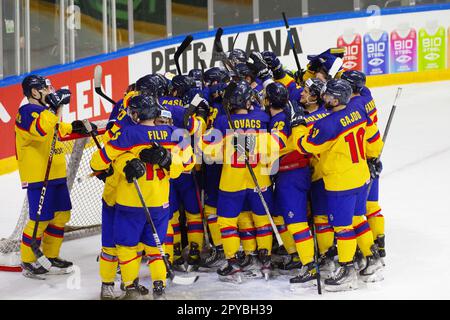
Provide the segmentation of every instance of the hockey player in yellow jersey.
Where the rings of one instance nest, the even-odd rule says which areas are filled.
[[[228,263],[217,271],[220,280],[241,282],[241,271],[236,254],[239,250],[240,240],[237,225],[239,213],[243,211],[244,203],[248,203],[253,214],[253,218],[256,231],[259,258],[262,264],[261,269],[263,273],[268,271],[270,267],[270,259],[272,243],[272,233],[270,221],[255,190],[255,186],[243,159],[243,152],[248,152],[250,162],[267,203],[271,208],[272,202],[272,196],[270,175],[271,163],[274,154],[278,152],[278,145],[268,132],[269,116],[261,111],[249,111],[251,104],[251,88],[246,81],[240,81],[235,89],[229,102],[231,111],[231,118],[237,131],[233,134],[230,130],[230,126],[226,116],[222,116],[217,119],[215,130],[218,134],[213,143],[222,147],[223,165],[220,181],[217,209],[219,227],[221,231],[223,247]],[[205,148],[205,153],[209,152]]]
[[[368,196],[366,216],[378,248],[381,257],[385,257],[385,236],[384,232],[385,228],[385,222],[383,214],[381,212],[381,208],[378,202],[379,190],[379,175],[382,169],[382,165],[379,159],[375,158],[367,159],[372,178],[372,185]],[[374,123],[377,124],[378,120],[377,109],[374,100],[370,91],[366,86],[366,77],[364,73],[354,70],[343,72],[342,78],[350,82],[352,86],[354,99],[359,99],[364,103],[366,112]]]
[[[25,276],[36,277],[47,272],[59,274],[70,272],[72,263],[58,257],[64,236],[64,226],[70,219],[71,203],[66,178],[66,165],[65,156],[62,144],[57,137],[63,137],[72,133],[85,134],[89,133],[82,122],[78,120],[71,123],[60,122],[57,114],[60,107],[70,102],[70,91],[66,89],[61,89],[55,92],[49,79],[35,75],[26,76],[22,83],[23,92],[29,103],[19,108],[15,123],[16,143],[16,154],[22,186],[27,192],[29,207],[29,220],[24,228],[21,246],[21,255],[23,272]],[[43,253],[50,261],[52,265],[49,271],[38,263],[32,249],[33,241],[42,246]],[[48,183],[40,216],[37,215],[42,190],[44,183]],[[54,152],[47,181],[44,179],[49,161],[50,152]],[[51,151],[52,139],[56,139],[55,150]],[[33,240],[33,231],[36,231],[36,236]]]
[[[357,238],[365,234],[369,228],[368,224],[360,226],[360,217],[365,214],[365,207],[367,188],[370,175],[365,156],[377,157],[382,148],[382,141],[375,138],[379,133],[371,120],[365,113],[361,104],[349,104],[352,91],[350,84],[344,80],[331,80],[327,83],[322,95],[325,105],[332,113],[328,116],[316,122],[312,128],[308,129],[302,112],[294,113],[291,122],[293,127],[292,138],[298,151],[304,154],[320,154],[320,162],[326,193],[328,218],[335,231],[337,241],[338,257],[340,266],[333,274],[331,278],[325,280],[325,289],[331,291],[351,290],[358,288],[356,268],[353,263],[357,244]],[[372,145],[366,149],[365,141],[374,139]],[[360,275],[367,276],[370,270],[361,270]]]
[[[105,170],[112,162],[114,171],[123,172],[117,185],[116,214],[114,222],[114,240],[121,269],[122,280],[126,287],[125,299],[132,299],[139,298],[141,294],[138,289],[139,257],[139,242],[143,243],[145,252],[149,260],[149,265],[153,283],[153,293],[155,298],[161,298],[164,294],[166,283],[166,268],[157,248],[135,187],[132,181],[136,177],[143,193],[144,199],[154,222],[160,239],[164,239],[167,232],[169,216],[169,179],[178,177],[185,168],[193,165],[193,153],[190,144],[178,144],[178,141],[172,141],[172,134],[175,128],[169,125],[157,125],[157,119],[164,117],[166,112],[153,97],[137,96],[130,99],[128,110],[131,117],[138,124],[121,129],[111,141],[106,144],[104,148],[93,155],[90,166],[96,171]]]

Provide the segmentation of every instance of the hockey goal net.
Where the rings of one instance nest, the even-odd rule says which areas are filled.
[[[69,240],[76,239],[100,233],[101,229],[101,200],[103,189],[103,182],[95,178],[89,176],[91,172],[89,163],[92,155],[97,149],[96,145],[91,137],[81,137],[74,135],[69,136],[61,139],[66,157],[67,171],[67,181],[72,203],[71,218],[65,229],[65,240]],[[7,271],[20,271],[20,246],[23,229],[29,219],[29,208],[26,196],[22,208],[21,213],[13,232],[8,238],[0,239],[0,270]],[[97,139],[102,145],[102,136],[105,131],[106,121],[94,122],[99,127]]]

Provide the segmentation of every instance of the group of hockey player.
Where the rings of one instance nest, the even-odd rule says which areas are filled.
[[[153,298],[163,298],[168,275],[214,270],[222,281],[242,282],[243,278],[269,278],[279,273],[289,273],[292,288],[313,286],[322,278],[327,291],[349,290],[358,288],[358,280],[379,282],[384,264],[384,220],[378,202],[378,178],[382,168],[379,158],[383,145],[377,125],[377,111],[363,72],[342,69],[343,50],[332,48],[318,55],[310,56],[307,70],[294,72],[285,69],[276,55],[269,51],[248,53],[235,48],[225,56],[225,68],[214,67],[207,70],[193,69],[188,75],[158,74],[145,75],[127,88],[124,98],[113,109],[101,147],[93,154],[90,164],[95,176],[105,182],[102,203],[102,248],[99,261],[102,282],[101,299],[136,299],[149,294],[149,290],[139,283],[139,272],[142,259],[148,263],[153,285]],[[32,76],[24,80],[23,89],[31,104],[20,108],[16,123],[18,158],[21,177],[30,199],[30,221],[25,228],[21,248],[23,267],[28,276],[40,276],[52,271],[63,273],[72,264],[58,257],[65,224],[70,218],[70,200],[65,183],[65,164],[62,156],[56,151],[49,177],[43,179],[53,136],[74,132],[88,135],[95,131],[95,125],[78,121],[71,124],[58,123],[57,111],[71,96],[63,89],[54,92],[44,78]],[[51,268],[45,268],[36,261],[37,252],[32,244],[42,240],[43,254],[51,261]],[[119,271],[121,276],[123,293],[119,298],[114,289],[114,280]],[[44,183],[47,190],[43,210],[38,209]],[[183,247],[182,235],[187,237],[187,246]],[[43,211],[39,218],[32,214]]]

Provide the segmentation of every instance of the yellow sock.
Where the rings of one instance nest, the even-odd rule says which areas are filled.
[[[252,213],[247,211],[248,212],[242,212],[239,214],[238,221],[239,234],[241,241],[242,246],[246,254],[254,253],[257,249],[256,234],[256,229],[254,225],[252,217]]]
[[[370,228],[373,234],[375,240],[378,236],[386,234],[385,233],[385,222],[384,217],[381,213],[381,208],[378,203],[378,201],[367,201],[367,212],[366,217],[367,217]]]
[[[217,221],[218,218],[216,212],[216,208],[211,207],[207,205],[206,204],[204,212],[207,218],[208,224],[208,226],[214,246],[218,246],[222,245],[221,234]]]
[[[314,216],[314,223],[317,241],[319,251],[321,255],[325,254],[328,250],[334,243],[334,230],[332,226],[328,222],[328,216]]]
[[[252,214],[253,219],[256,230],[257,237],[256,238],[257,242],[258,250],[264,249],[268,249],[268,254],[271,255],[272,244],[273,240],[273,236],[271,224],[269,219],[266,214],[260,215]]]
[[[288,225],[289,232],[293,234],[293,238],[295,241],[296,246],[296,250],[298,253],[301,261],[304,266],[314,260],[314,242],[308,223],[304,222],[302,223],[295,223]]]
[[[131,285],[136,278],[138,278],[140,265],[139,261],[138,250],[138,246],[130,247],[123,246],[117,245],[117,253],[121,270],[122,282],[127,286]]]
[[[221,237],[225,255],[227,259],[234,258],[239,249],[240,245],[240,240],[237,227],[237,222],[238,218],[227,218],[218,216],[218,224],[221,231]]]
[[[354,256],[356,251],[357,242],[355,233],[352,226],[351,226],[335,227],[334,226],[334,230],[336,234],[337,242],[337,247],[339,262],[344,263],[353,261]]]
[[[169,262],[172,263],[173,263],[173,259],[174,249],[173,240],[174,236],[173,234],[174,232],[171,223],[169,223],[166,237],[164,244],[164,252],[169,255]]]
[[[49,258],[58,258],[60,250],[64,237],[64,227],[70,219],[70,211],[65,211],[63,212],[55,212],[54,220],[50,221],[44,233],[42,241],[42,246],[44,255]]]
[[[155,247],[145,246],[145,251],[149,260],[148,265],[149,263],[149,270],[151,274],[152,282],[160,280],[163,281],[165,287],[166,283],[166,278],[167,270],[163,260],[157,247]]]
[[[371,248],[374,243],[373,235],[371,231],[368,223],[365,216],[353,216],[353,226],[356,236],[358,246],[361,251],[365,257],[373,255]]]
[[[281,238],[282,238],[283,244],[287,252],[290,254],[297,252],[296,245],[293,235],[290,231],[289,227],[286,227],[285,222],[283,216],[274,216],[273,219]]]
[[[100,255],[99,268],[100,276],[103,283],[109,283],[114,282],[117,271],[118,261],[117,253],[117,249],[115,248],[102,247],[102,251]]]
[[[29,220],[24,228],[23,233],[22,240],[20,248],[21,254],[21,260],[26,263],[31,263],[36,261],[36,258],[31,248],[31,243],[33,232],[35,225],[35,221]],[[49,221],[40,221],[38,227],[36,238],[38,244],[40,245],[42,240],[43,234],[49,223]]]
[[[181,243],[181,235],[180,228],[179,215],[180,217],[179,211],[176,211],[173,215],[173,216],[170,222],[173,228],[173,242],[174,244],[179,243]]]
[[[186,210],[187,228],[188,243],[193,243],[193,242],[197,243],[200,249],[200,251],[203,246],[204,237],[203,222],[200,213],[194,214],[190,213]]]

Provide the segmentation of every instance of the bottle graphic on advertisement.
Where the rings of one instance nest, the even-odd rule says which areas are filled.
[[[397,29],[391,32],[390,47],[390,69],[392,73],[408,72],[417,71],[417,34],[415,29],[411,28],[407,25],[402,25]]]
[[[427,25],[419,30],[419,47],[418,51],[419,71],[437,70],[445,68],[445,58],[446,60],[445,51],[445,28],[438,25],[436,21],[432,21],[427,23]]]
[[[385,74],[389,73],[389,37],[388,32],[382,30],[378,30],[374,29],[365,34],[363,38],[364,54],[364,72],[367,75],[376,75]]]
[[[362,71],[362,42],[361,35],[356,33],[351,30],[346,30],[343,35],[340,36],[337,41],[337,47],[345,47],[345,54],[343,59],[344,63],[343,64],[343,68],[349,70],[355,70]]]

